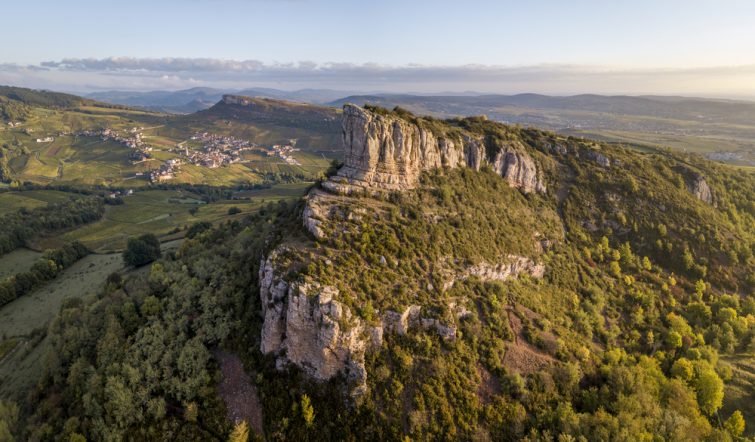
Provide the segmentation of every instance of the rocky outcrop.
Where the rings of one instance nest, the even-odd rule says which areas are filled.
[[[687,188],[696,198],[708,204],[713,204],[714,199],[713,194],[706,180],[701,174],[695,173],[691,173],[687,181]]]
[[[403,312],[388,311],[383,317],[380,329],[385,331],[402,335],[407,334],[411,328],[415,327],[425,331],[432,331],[436,333],[445,340],[451,341],[455,339],[457,334],[457,329],[454,324],[445,322],[440,319],[422,316],[422,307],[415,305],[407,307]],[[453,307],[461,311],[468,313],[467,309],[462,306],[458,308],[455,303]],[[463,315],[457,315],[458,318]]]
[[[260,349],[262,353],[275,355],[278,369],[290,364],[296,365],[313,378],[324,381],[339,375],[345,375],[352,396],[360,396],[366,388],[365,352],[372,348],[379,348],[382,344],[385,333],[408,334],[412,329],[437,333],[443,340],[452,341],[457,337],[456,321],[472,314],[466,307],[466,299],[449,299],[446,304],[451,314],[446,320],[423,314],[423,307],[418,305],[407,306],[403,311],[386,311],[376,323],[369,325],[352,313],[348,307],[338,301],[339,293],[336,288],[311,282],[288,282],[282,276],[287,248],[278,248],[261,262],[259,275],[263,322],[261,333]],[[450,288],[454,282],[471,277],[477,277],[483,280],[505,280],[525,273],[535,277],[543,277],[544,266],[527,258],[511,255],[504,265],[479,264],[471,267],[445,285],[444,289]]]
[[[602,167],[607,168],[611,168],[611,160],[600,152],[593,150],[587,150],[586,156],[591,160],[597,163]]]
[[[289,363],[296,365],[315,379],[326,380],[340,374],[345,375],[351,388],[352,395],[357,395],[365,389],[366,372],[364,365],[364,352],[367,344],[365,328],[361,321],[353,316],[348,308],[333,298],[338,295],[338,291],[331,287],[305,283],[287,283],[276,273],[275,260],[278,254],[275,252],[261,263],[260,274],[260,295],[264,320],[261,335],[260,349],[262,353],[276,355],[279,368]]]
[[[302,213],[302,219],[304,227],[317,239],[322,239],[326,237],[325,232],[322,227],[322,225],[327,215],[324,213],[325,209],[321,205],[324,201],[320,198],[316,189],[313,189],[307,197],[307,202]]]
[[[478,170],[486,161],[513,186],[525,192],[545,192],[546,188],[534,161],[521,146],[503,145],[487,150],[482,137],[462,131],[440,132],[395,115],[381,115],[353,105],[345,105],[343,111],[343,140],[345,151],[344,164],[335,176],[323,184],[324,188],[337,193],[346,194],[359,190],[378,190],[399,191],[415,187],[423,171],[444,167],[452,168],[467,167]],[[488,150],[492,152],[492,157],[488,157]]]
[[[508,255],[506,263],[497,264],[481,263],[470,267],[465,271],[445,283],[443,287],[444,291],[450,289],[458,281],[464,280],[472,277],[476,277],[483,281],[504,281],[522,274],[525,274],[535,278],[543,278],[545,271],[545,266],[530,259],[525,257],[513,255]]]
[[[544,193],[546,188],[539,176],[536,165],[529,155],[514,151],[500,151],[496,155],[492,163],[493,169],[499,174],[508,182],[510,186],[519,188],[526,193],[537,192]]]

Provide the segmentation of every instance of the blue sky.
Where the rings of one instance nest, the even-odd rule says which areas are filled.
[[[468,67],[430,86],[456,90],[478,89],[511,91],[511,69],[556,73],[576,69],[593,74],[608,72],[611,85],[592,81],[560,86],[564,93],[579,92],[593,84],[607,90],[642,93],[642,79],[627,80],[627,73],[652,80],[656,73],[682,72],[689,93],[724,94],[711,81],[731,82],[727,94],[748,94],[755,58],[755,2],[740,0],[531,1],[319,0],[65,0],[8,1],[3,7],[4,20],[0,35],[5,43],[0,51],[0,81],[34,81],[72,89],[114,88],[122,80],[125,88],[175,88],[196,85],[276,85],[283,88],[340,86],[353,89],[410,89],[424,86],[417,78],[402,83],[398,74],[421,64],[423,69]],[[265,76],[249,66],[227,77],[217,70],[207,76],[206,67],[166,70],[158,61],[168,58],[257,61],[266,69],[276,67]],[[115,65],[59,63],[71,59],[108,60],[113,57],[153,61]],[[735,76],[711,77],[709,69],[736,68]],[[304,70],[329,66],[325,81],[320,69],[309,81],[303,74]],[[280,74],[281,67],[298,67],[295,80]],[[550,78],[531,83],[533,90],[556,84]],[[496,83],[490,69],[504,69],[509,74]],[[344,63],[351,69],[348,81],[339,82]],[[665,86],[645,81],[648,93]],[[49,62],[46,68],[18,73],[22,68],[38,68],[41,62]],[[487,70],[483,81],[478,70]],[[680,83],[668,79],[669,87]],[[515,87],[528,87],[522,80]]]

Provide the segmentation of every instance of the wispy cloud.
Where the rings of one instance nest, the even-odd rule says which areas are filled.
[[[239,87],[262,86],[287,89],[310,88],[327,88],[345,90],[384,91],[402,92],[406,91],[427,92],[476,90],[481,92],[502,93],[537,92],[553,94],[594,93],[659,94],[698,94],[702,95],[755,97],[755,65],[676,69],[635,69],[595,66],[565,65],[545,65],[516,67],[485,65],[438,66],[414,65],[395,66],[370,63],[363,64],[343,63],[317,63],[309,61],[286,63],[267,63],[257,60],[230,60],[207,58],[151,58],[111,57],[107,58],[69,58],[27,66],[0,63],[0,82],[36,87],[60,87],[71,90],[114,89],[174,89],[197,86]]]

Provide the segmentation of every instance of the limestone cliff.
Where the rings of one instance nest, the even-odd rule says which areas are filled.
[[[277,270],[276,261],[279,252],[275,251],[262,262],[260,268],[260,295],[264,320],[261,336],[260,350],[264,353],[277,355],[279,368],[289,362],[297,365],[315,379],[326,380],[343,373],[355,390],[363,389],[366,376],[364,365],[364,354],[366,343],[364,336],[365,328],[361,321],[353,317],[349,309],[333,298],[338,296],[338,291],[331,287],[305,283],[290,283],[285,281]]]
[[[467,167],[476,170],[487,164],[507,183],[525,193],[546,191],[541,172],[535,160],[515,137],[490,139],[466,130],[448,125],[430,127],[427,122],[389,113],[378,113],[347,104],[343,111],[344,164],[335,175],[307,195],[301,219],[307,230],[320,240],[327,240],[329,235],[368,220],[369,215],[353,194],[406,191],[417,186],[422,172],[438,168],[454,168]],[[310,277],[288,281],[282,276],[289,273],[285,248],[278,248],[262,261],[259,275],[263,322],[260,349],[263,353],[275,355],[279,367],[294,364],[316,379],[325,380],[344,374],[353,396],[357,396],[366,389],[365,352],[382,344],[384,333],[404,334],[416,329],[436,333],[447,341],[456,339],[458,320],[468,313],[463,300],[444,300],[453,314],[445,318],[436,317],[422,305],[401,305],[394,311],[375,312],[370,324],[361,319],[343,302],[338,290]],[[444,292],[457,281],[473,277],[483,280],[505,280],[523,274],[538,278],[543,276],[545,267],[529,258],[505,254],[498,263],[483,263],[460,270],[457,264],[438,262],[435,271],[445,277]],[[326,259],[315,253],[307,259]],[[382,257],[381,265],[387,265],[386,257]]]
[[[693,172],[687,181],[687,187],[690,192],[698,199],[708,204],[713,204],[713,200],[714,201],[712,192],[707,182],[703,176]]]
[[[383,115],[352,105],[346,105],[343,110],[342,127],[345,153],[344,164],[335,176],[323,184],[324,188],[337,193],[349,193],[355,190],[383,190],[394,191],[410,189],[416,185],[423,171],[444,167],[452,168],[467,167],[477,170],[485,163],[489,164],[511,185],[525,192],[546,192],[541,174],[532,158],[521,145],[515,142],[505,143],[488,143],[481,135],[470,133],[461,129],[450,131],[435,130],[420,123],[392,114]]]

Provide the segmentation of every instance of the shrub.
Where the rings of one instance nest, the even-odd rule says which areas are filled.
[[[123,254],[123,258],[126,265],[137,267],[150,263],[161,257],[160,242],[154,234],[147,234],[134,238],[128,239],[127,247]]]

